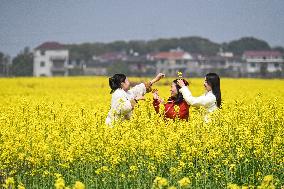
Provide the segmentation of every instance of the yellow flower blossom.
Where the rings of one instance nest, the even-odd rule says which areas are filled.
[[[188,188],[191,182],[189,178],[187,177],[185,177],[180,180],[178,182],[181,188]]]
[[[233,79],[221,78],[222,102],[222,108],[210,114],[210,123],[204,122],[205,108],[190,106],[190,116],[188,121],[169,120],[164,118],[164,106],[160,105],[159,114],[154,110],[152,94],[145,94],[146,101],[140,101],[133,110],[131,119],[122,122],[118,121],[113,128],[106,127],[105,122],[111,100],[109,92],[108,79],[104,77],[79,77],[59,78],[1,78],[0,89],[0,179],[4,183],[0,187],[21,188],[73,188],[75,179],[84,179],[85,188],[126,188],[162,188],[188,186],[197,186],[203,188],[224,188],[224,186],[239,188],[278,188],[284,185],[281,166],[284,161],[283,147],[284,99],[284,80],[246,79]],[[160,82],[156,84],[160,97],[166,100],[169,96],[169,88],[174,78],[165,78]],[[194,96],[198,96],[204,93],[203,83],[205,78],[192,78],[190,88]],[[129,78],[134,83],[139,83],[150,80],[149,78]],[[233,185],[241,179],[243,186]],[[156,177],[162,175],[166,178]],[[22,181],[24,185],[18,183]]]
[[[152,188],[155,189],[160,189],[165,187],[168,186],[168,182],[167,179],[160,177],[156,177],[153,183],[153,184]]]
[[[81,182],[77,181],[76,182],[73,188],[74,189],[85,189],[85,185]]]

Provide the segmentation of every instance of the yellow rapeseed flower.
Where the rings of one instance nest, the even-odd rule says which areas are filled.
[[[75,185],[74,185],[73,189],[85,189],[85,185],[81,182],[80,181],[76,181]]]
[[[167,179],[160,177],[156,177],[153,183],[153,184],[152,188],[155,189],[160,189],[165,187],[168,186],[168,182]]]
[[[181,188],[188,188],[191,182],[189,178],[187,177],[185,177],[180,180],[178,182]]]

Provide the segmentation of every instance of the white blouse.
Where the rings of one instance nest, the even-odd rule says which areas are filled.
[[[216,98],[214,94],[210,91],[201,96],[197,97],[193,97],[192,94],[188,88],[189,87],[183,86],[180,90],[180,91],[182,94],[185,101],[190,105],[195,106],[197,107],[202,106],[206,109],[208,113],[210,113],[217,109],[218,109],[216,102]]]
[[[133,108],[132,109],[131,103],[130,101],[139,96],[141,96],[145,95],[146,91],[146,87],[144,83],[142,83],[140,84],[135,86],[129,90],[127,92],[120,88],[120,89],[115,90],[115,91],[112,95],[110,112],[109,110],[108,115],[106,119],[106,124],[110,126],[112,126],[113,121],[117,120],[118,119],[124,120],[126,119],[130,119]]]

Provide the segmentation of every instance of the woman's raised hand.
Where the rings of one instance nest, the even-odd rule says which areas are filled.
[[[152,94],[153,92],[153,98],[156,99],[154,100],[159,99],[158,90],[157,89],[153,89]]]
[[[160,73],[158,74],[157,74],[156,78],[158,82],[161,78],[165,77],[165,74],[161,73]]]
[[[155,82],[160,81],[160,79],[161,79],[166,76],[166,75],[162,73],[158,73],[157,77],[156,75],[156,79],[157,81]]]
[[[153,98],[154,100],[158,100],[160,104],[161,103],[164,104],[164,100],[158,95],[158,91],[159,90],[155,89],[151,92],[153,93]]]
[[[177,84],[181,87],[185,86],[185,84],[183,80],[181,79],[180,78],[177,82]]]
[[[161,73],[157,74],[155,78],[151,81],[149,82],[152,84],[156,83],[157,82],[162,78],[166,76],[164,75],[166,74]]]

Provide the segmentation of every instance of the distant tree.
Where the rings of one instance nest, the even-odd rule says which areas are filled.
[[[9,76],[10,64],[10,59],[9,55],[5,55],[4,53],[0,52],[0,76]]]
[[[146,48],[148,53],[151,52],[168,51],[172,49],[180,48],[183,50],[193,53],[197,53],[209,55],[214,55],[219,51],[220,45],[209,40],[204,38],[198,37],[185,37],[181,38],[161,39],[153,40],[148,42],[147,41],[145,46]]]
[[[30,51],[28,47],[24,47],[26,48],[12,60],[12,75],[17,76],[32,76],[33,74],[33,55]]]
[[[141,41],[135,40],[130,41],[128,43],[127,50],[128,54],[131,50],[134,52],[138,52],[140,54],[145,54],[149,52],[148,48],[147,50],[147,45],[146,41],[140,40]]]
[[[234,54],[238,55],[242,55],[243,52],[249,50],[269,50],[271,49],[268,43],[262,40],[251,37],[245,37],[238,40],[235,40],[230,42],[224,46],[224,50],[233,52]]]
[[[121,51],[126,51],[128,47],[128,43],[124,41],[116,41],[108,44],[108,49],[110,49],[110,51],[118,52]]]
[[[4,53],[0,52],[0,75],[4,75],[4,69],[5,67],[4,64],[5,66],[4,61]]]
[[[175,38],[171,38],[173,39],[160,39],[149,41],[147,44],[148,50],[152,52],[164,51],[168,51],[172,49],[176,49],[178,46],[178,42],[177,44],[178,40]]]
[[[267,64],[261,64],[260,70],[260,74],[262,77],[266,77],[267,75]]]
[[[106,52],[108,52],[110,51],[107,45],[103,43],[84,43],[82,44],[76,44],[66,45],[67,47],[70,51],[70,58],[74,60],[78,59],[79,60],[83,60],[88,61],[92,59],[94,55],[100,55]]]
[[[5,57],[4,53],[0,52],[0,76],[3,75],[4,75],[5,67],[5,63],[4,59]]]
[[[219,44],[211,41],[208,39],[196,36],[191,37],[173,38],[166,39],[164,38],[154,40],[146,41],[141,40],[123,41],[116,41],[109,43],[84,43],[79,45],[75,44],[67,45],[70,51],[70,55],[71,59],[78,59],[87,61],[93,58],[93,56],[98,56],[105,53],[110,52],[137,52],[140,54],[145,54],[154,52],[167,51],[174,49],[180,48],[191,53],[197,53],[207,55],[214,55],[219,51],[221,47],[225,51],[230,51],[237,55],[241,55],[244,51],[249,50],[270,50],[270,46],[267,42],[251,37],[246,37],[226,43]]]
[[[0,52],[0,59],[1,63],[4,57],[4,53]]]
[[[271,49],[281,52],[283,55],[284,57],[284,47],[278,46]]]
[[[117,73],[122,73],[126,75],[126,76],[129,75],[130,71],[128,66],[126,62],[115,62],[111,64],[107,69],[108,76],[109,75],[113,75]]]
[[[181,48],[189,52],[196,53],[204,54],[209,55],[214,55],[219,51],[220,45],[220,44],[215,43],[205,38],[197,37],[188,37],[186,38],[180,38],[179,43]]]

